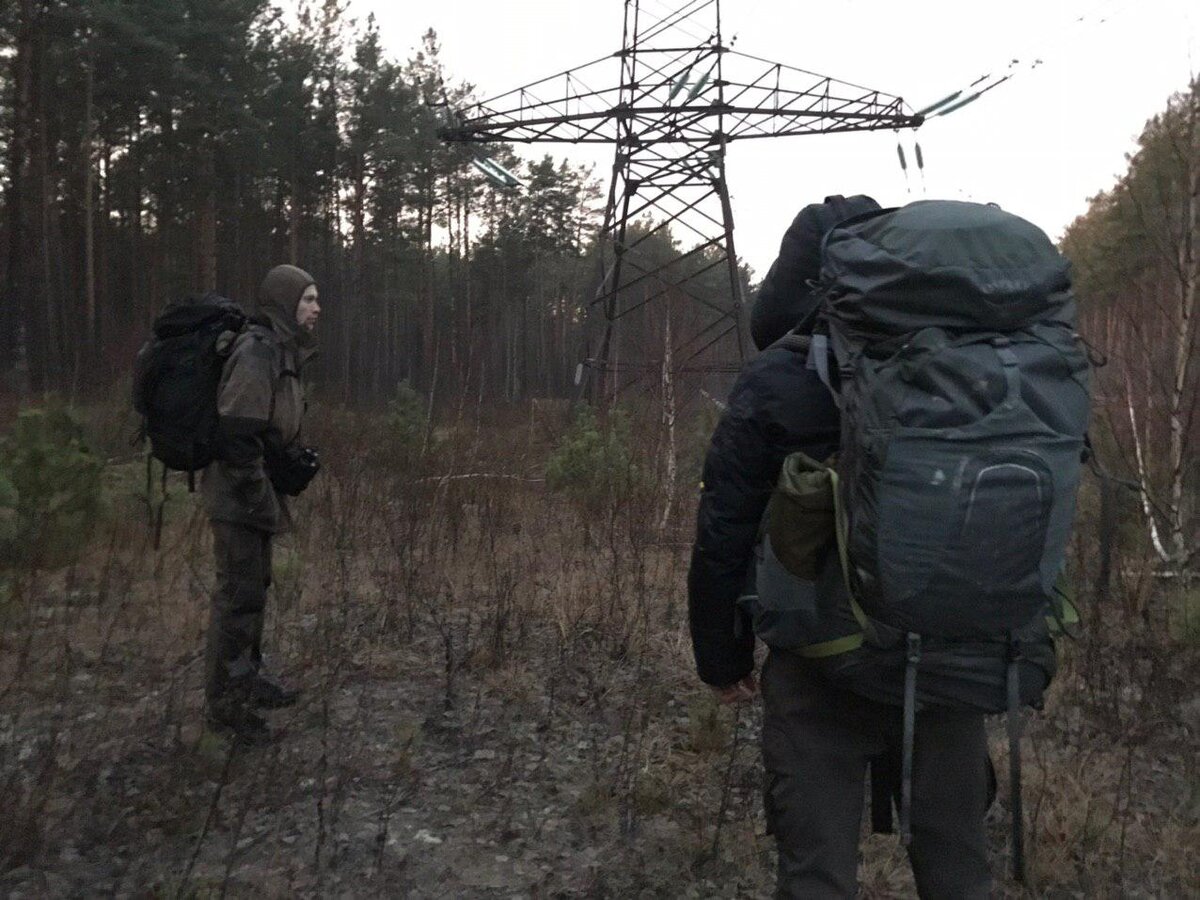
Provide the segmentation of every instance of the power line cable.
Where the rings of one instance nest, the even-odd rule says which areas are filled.
[[[713,34],[704,36],[692,27],[684,24],[690,17],[712,5],[712,0],[692,0],[675,9],[671,9],[656,0],[641,0],[640,8],[644,8],[648,5],[654,6],[661,10],[660,16],[638,41],[641,44],[673,29],[699,43],[706,43],[712,40]],[[656,15],[653,11],[649,15]]]
[[[980,75],[963,87],[944,95],[937,101],[917,111],[917,115],[924,116],[927,121],[954,113],[979,99],[985,94],[1006,83],[1022,71],[1032,71],[1044,65],[1044,59],[1052,54],[1046,51],[1061,43],[1071,29],[1083,25],[1101,26],[1114,19],[1131,5],[1131,0],[1112,0],[1102,9],[1095,12],[1083,12],[1062,23],[1051,38],[1043,40],[1038,46],[1039,51],[1008,55],[1009,61],[999,72],[988,72]],[[922,195],[926,193],[924,157],[919,143],[914,143],[914,153],[921,179]],[[911,193],[908,170],[902,145],[898,144],[897,150],[907,193]]]
[[[1045,52],[1010,54],[1008,63],[997,72],[990,71],[980,75],[964,86],[945,94],[937,101],[919,110],[915,113],[928,119],[943,117],[957,111],[974,102],[985,94],[1007,82],[1022,71],[1032,71],[1044,65],[1044,57],[1051,55]],[[1055,44],[1060,43],[1067,31],[1079,25],[1101,25],[1110,21],[1131,5],[1132,0],[1125,0],[1114,8],[1111,2],[1108,8],[1097,13],[1084,13],[1063,24],[1051,39],[1043,41],[1038,48],[1053,49]]]
[[[660,15],[655,24],[660,24],[692,4],[687,4],[683,7],[672,10],[657,0],[641,0],[641,7],[653,6],[655,10],[651,15]],[[700,31],[691,26],[684,24],[686,19],[670,26],[698,43],[705,43],[712,39],[712,34],[705,36]]]

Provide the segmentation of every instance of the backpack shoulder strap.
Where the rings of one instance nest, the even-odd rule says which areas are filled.
[[[823,334],[801,334],[790,332],[766,348],[768,350],[779,348],[807,355],[806,368],[815,371],[822,382],[830,392],[836,402],[838,402],[838,391],[834,388],[830,373],[829,360],[831,345],[827,335]]]
[[[811,345],[811,339],[809,335],[802,334],[798,334],[794,332],[789,332],[765,349],[767,350],[779,348],[801,353],[808,353]]]

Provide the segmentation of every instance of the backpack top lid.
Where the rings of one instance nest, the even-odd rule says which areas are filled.
[[[162,340],[194,332],[208,326],[220,323],[235,330],[239,321],[247,318],[240,306],[233,301],[214,292],[203,294],[193,294],[182,300],[169,303],[155,319],[153,329],[155,337]]]
[[[1035,225],[996,206],[958,201],[926,200],[858,219],[832,230],[826,240],[821,279],[827,291],[827,308],[834,318],[854,332],[869,336],[887,336],[911,333],[929,326],[955,331],[991,330],[1008,331],[1046,320],[1073,321],[1069,265],[1044,232]]]

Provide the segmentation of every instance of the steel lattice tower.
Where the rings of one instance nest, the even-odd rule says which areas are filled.
[[[667,298],[688,308],[690,314],[676,324],[668,353],[680,372],[736,369],[744,356],[749,339],[725,168],[727,146],[738,140],[919,126],[923,118],[906,112],[902,99],[736,51],[723,40],[720,0],[675,1],[673,10],[656,15],[647,10],[664,8],[658,0],[625,0],[622,50],[459,111],[456,124],[441,131],[444,140],[470,142],[615,144],[615,154],[601,241],[601,278],[591,306],[588,356],[580,370],[601,374],[587,385],[593,397],[605,390],[604,379],[611,378],[614,391],[662,365],[653,352],[613,365],[612,356],[616,326]],[[666,233],[681,243],[664,253]]]

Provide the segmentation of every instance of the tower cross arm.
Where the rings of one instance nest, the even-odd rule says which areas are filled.
[[[444,140],[477,143],[504,141],[524,143],[613,143],[624,130],[637,135],[640,143],[704,144],[712,141],[919,127],[924,118],[909,111],[901,98],[877,90],[711,45],[694,52],[673,48],[642,69],[636,78],[595,90],[588,84],[611,73],[599,71],[602,66],[612,67],[622,54],[598,59],[578,69],[569,70],[464,109],[439,133]],[[714,62],[718,54],[722,57],[720,70]],[[710,73],[701,77],[694,74],[698,69]]]
[[[722,131],[726,140],[805,134],[920,127],[924,119],[908,110],[902,98],[871,88],[731,50],[725,57],[722,82],[718,85],[723,102],[719,105],[725,116]]]
[[[615,138],[621,94],[619,79],[613,84],[619,64],[620,52],[524,85],[492,98],[468,106],[453,115],[453,120],[439,131],[439,136],[446,141],[481,143],[498,142],[611,143]]]

